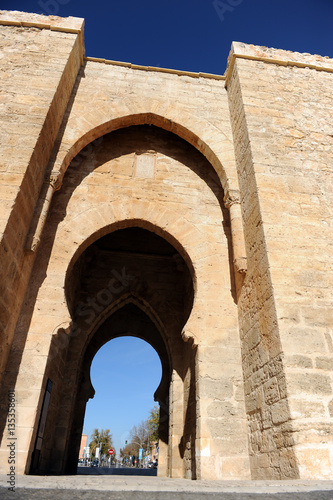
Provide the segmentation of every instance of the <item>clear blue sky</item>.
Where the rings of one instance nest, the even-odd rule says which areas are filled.
[[[111,432],[116,451],[119,453],[120,448],[125,446],[125,440],[129,439],[129,432],[134,425],[138,425],[149,416],[149,411],[156,404],[153,399],[153,395],[160,382],[162,373],[160,360],[155,350],[147,343],[140,339],[132,337],[123,337],[112,340],[103,346],[97,353],[93,361],[91,371],[91,380],[96,392],[94,398],[87,403],[84,427],[84,433],[90,435],[94,428],[104,429],[109,428]]]
[[[85,17],[85,43],[87,56],[190,71],[223,74],[232,40],[272,47],[333,57],[333,0],[217,0],[134,0],[110,0],[106,1],[92,0],[1,0],[1,9],[14,10],[64,16]],[[111,341],[98,352],[93,363],[91,376],[96,392],[95,398],[88,403],[84,431],[89,434],[95,427],[111,429],[117,453],[122,447],[130,429],[146,418],[153,405],[153,394],[159,384],[161,371],[159,359],[151,347],[138,339],[124,338]]]
[[[227,58],[232,40],[272,47],[333,57],[333,0],[132,0],[0,0],[1,9],[16,10],[63,16],[74,16],[86,18],[85,35],[86,55],[138,64],[209,73],[224,74]],[[214,6],[214,2],[221,6],[217,10]]]

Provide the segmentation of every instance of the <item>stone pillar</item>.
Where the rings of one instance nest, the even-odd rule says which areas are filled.
[[[25,250],[28,252],[36,252],[37,249],[40,242],[41,235],[44,227],[51,203],[54,192],[60,187],[61,183],[61,177],[59,173],[52,173],[48,179],[44,183],[42,190],[42,194],[38,200],[38,204],[36,208],[35,215],[36,220],[34,221],[33,228],[30,228],[25,245]]]
[[[1,111],[6,117],[8,138],[4,133],[0,139],[1,155],[4,159],[1,167],[0,212],[0,281],[4,286],[1,296],[0,331],[0,381],[7,368],[7,362],[16,327],[34,260],[34,255],[25,255],[25,241],[27,233],[34,222],[34,213],[51,153],[80,68],[83,63],[84,46],[83,41],[83,19],[41,15],[14,11],[0,11],[0,20],[2,39],[2,51],[1,66],[5,69],[7,78],[2,80],[2,90],[5,101],[17,103]],[[57,47],[57,58],[53,57],[55,47]]]
[[[245,243],[243,229],[240,199],[240,195],[238,190],[228,190],[224,197],[224,201],[225,207],[229,209],[232,240],[233,252],[233,259],[234,269],[236,274],[245,274],[247,270],[247,263]]]
[[[182,441],[183,431],[184,426],[183,419],[183,382],[177,371],[173,369],[170,387],[170,402],[169,435],[169,476],[173,478],[183,478],[183,462],[180,453],[180,445]]]
[[[168,475],[168,444],[160,440],[159,442],[158,459],[158,464],[157,473],[158,477],[167,477]]]
[[[328,179],[332,139],[331,132],[322,125],[330,122],[330,99],[332,60],[308,54],[298,54],[280,50],[255,47],[235,42],[232,47],[226,79],[241,198],[248,263],[248,270],[241,296],[238,301],[247,408],[249,419],[251,466],[253,479],[326,479],[332,476],[333,416],[331,411],[333,398],[333,344],[330,336],[332,320],[331,299],[331,277],[327,260],[327,250],[332,240],[331,221],[332,190]],[[256,97],[260,88],[260,100]]]
[[[204,479],[208,480],[221,479],[229,480],[234,479],[250,479],[247,425],[244,398],[243,377],[241,365],[239,330],[235,329],[228,332],[220,332],[220,341],[214,345],[199,345],[197,352],[197,413],[198,417],[197,422],[196,456],[197,472],[197,479]]]

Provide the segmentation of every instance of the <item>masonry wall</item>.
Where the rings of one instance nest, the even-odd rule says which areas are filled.
[[[198,200],[189,171],[178,178],[179,171],[168,177],[167,164],[162,162],[156,174],[158,178],[142,181],[138,175],[133,192],[133,178],[129,182],[126,177],[131,171],[135,177],[136,165],[128,158],[125,169],[119,163],[112,187],[112,208],[120,203],[123,208],[115,211],[115,217],[120,219],[129,211],[137,218],[133,198],[148,208],[148,220],[157,217],[158,226],[166,227],[178,234],[178,244],[183,245],[190,237],[192,250],[199,247],[198,270],[203,279],[199,287],[203,296],[196,299],[196,308],[185,328],[185,336],[193,338],[195,343],[201,343],[199,371],[193,375],[201,392],[195,396],[200,400],[200,416],[197,420],[198,430],[195,434],[195,445],[197,477],[249,477],[246,432],[243,403],[243,393],[237,321],[234,311],[236,292],[233,283],[225,284],[229,300],[222,305],[219,298],[221,291],[217,276],[217,270],[223,257],[219,250],[220,241],[211,223],[211,204],[206,205],[206,211],[200,215],[196,207],[206,203],[202,199]],[[223,79],[213,77],[158,71],[146,68],[112,64],[102,61],[88,60],[78,80],[74,99],[63,127],[60,132],[61,142],[52,162],[55,172],[63,173],[72,155],[88,142],[115,128],[148,123],[171,131],[187,140],[205,154],[206,158],[213,161],[227,195],[230,188],[237,188],[237,184],[227,100]],[[93,199],[97,199],[106,204],[110,195],[104,191],[100,192],[94,181],[86,178],[75,207],[78,213],[88,213],[84,207],[90,206],[93,210]],[[174,419],[170,419],[174,444],[170,444],[172,451],[172,476],[183,475],[183,466],[179,457],[179,444],[182,437],[182,427],[175,407]],[[215,390],[224,401],[232,400],[230,411],[219,418],[223,426],[220,433],[215,423],[218,418],[213,403]],[[183,225],[185,220],[198,229],[197,236],[189,234]],[[174,214],[175,221],[169,226],[164,223],[166,209]],[[176,401],[180,402],[183,397],[175,380],[172,385]],[[208,168],[200,175],[209,185],[213,179]],[[213,368],[229,358],[223,363],[225,370],[223,376]],[[93,144],[79,154],[79,161],[94,148]],[[231,239],[229,234],[228,263],[232,260]],[[223,342],[226,346],[220,345],[220,327],[225,331]],[[221,190],[217,200],[221,208],[223,195]],[[192,465],[189,461],[185,468],[192,475]],[[132,196],[132,202],[123,204],[126,196]],[[68,237],[79,233],[77,226]],[[67,232],[66,228],[63,245],[67,246]],[[222,232],[226,233],[228,229],[224,220]],[[207,237],[215,249],[209,249]],[[205,391],[205,379],[209,385],[209,391]],[[97,197],[89,195],[95,191],[99,193]],[[229,277],[233,282],[234,276],[232,270]],[[208,301],[208,296],[210,312],[206,314]],[[96,172],[95,179],[103,178]],[[206,143],[213,149],[208,150]]]
[[[298,475],[310,478],[318,477],[329,478],[332,470],[332,373],[333,361],[331,321],[332,317],[331,301],[332,275],[328,263],[332,239],[330,227],[332,198],[332,179],[330,171],[333,155],[333,130],[330,116],[333,81],[332,76],[332,63],[319,56],[310,56],[235,44],[233,53],[237,54],[227,86],[235,138],[249,270],[240,301],[242,327],[244,369],[251,436],[252,469],[256,477]],[[288,449],[295,449],[295,454],[285,454]],[[280,456],[274,463],[267,457]]]
[[[0,116],[1,126],[0,151],[0,284],[0,329],[2,334],[0,342],[0,381],[4,369],[13,337],[13,333],[24,294],[34,257],[25,254],[24,249],[36,204],[42,185],[45,172],[53,146],[56,137],[83,57],[82,41],[79,35],[82,28],[82,20],[69,18],[63,31],[58,31],[57,20],[38,15],[0,11],[0,28],[2,77],[0,82],[1,98]]]
[[[79,254],[95,239],[116,228],[134,225],[133,220],[169,239],[192,270],[195,292],[193,307],[180,338],[196,345],[192,353],[188,348],[184,357],[176,353],[170,393],[170,442],[163,469],[174,477],[219,478],[249,478],[249,456],[252,478],[330,478],[332,470],[333,353],[331,296],[332,278],[327,261],[333,239],[330,231],[332,196],[332,127],[331,104],[333,62],[326,58],[234,43],[227,67],[226,77],[152,68],[83,57],[82,19],[44,17],[32,14],[0,12],[0,34],[2,45],[0,176],[0,329],[0,374],[6,370],[1,393],[0,431],[5,430],[8,390],[16,389],[19,439],[18,472],[28,471],[49,365],[58,350],[64,362],[55,369],[60,381],[66,358],[73,318],[66,296],[66,273]],[[7,468],[6,437],[4,433],[0,458]],[[39,255],[30,279],[37,250]],[[65,428],[60,430],[66,445]]]
[[[167,290],[162,275],[155,284],[157,270],[146,284],[133,265],[129,266],[129,273],[138,276],[138,292],[157,312],[170,335],[169,343],[173,352],[174,372],[172,393],[170,439],[171,455],[169,473],[174,477],[214,476],[210,471],[216,461],[221,463],[219,473],[221,477],[239,477],[248,474],[246,427],[237,324],[237,309],[234,299],[233,269],[229,265],[230,231],[227,211],[221,204],[223,193],[219,179],[205,158],[184,141],[155,127],[143,126],[121,130],[107,135],[73,161],[65,176],[62,189],[56,194],[45,235],[45,242],[52,241],[56,230],[55,239],[64,243],[50,258],[47,275],[37,299],[38,307],[30,326],[30,339],[50,321],[56,326],[62,313],[58,306],[63,296],[61,285],[64,276],[59,272],[59,263],[66,267],[71,246],[58,236],[62,230],[74,237],[82,232],[77,222],[79,215],[92,207],[105,205],[112,212],[117,205],[122,206],[121,212],[115,211],[115,218],[121,225],[130,223],[122,220],[136,199],[148,207],[154,203],[154,208],[149,209],[158,219],[167,209],[185,219],[198,229],[200,237],[191,243],[197,245],[202,253],[201,258],[194,262],[196,273],[203,276],[196,285],[202,298],[199,307],[210,309],[201,328],[198,320],[196,327],[201,332],[199,339],[200,365],[196,367],[192,361],[187,373],[182,374],[181,365],[187,366],[183,353],[177,346],[173,324],[177,316],[176,308],[170,317],[170,306],[176,297],[161,299]],[[198,396],[192,393],[196,385],[200,387],[200,421],[201,432],[197,431],[193,413]],[[229,409],[219,417],[215,394]],[[149,221],[133,208],[133,215],[144,228]],[[180,220],[178,241],[182,246],[185,229]],[[148,285],[154,288],[159,284],[161,291],[148,294],[145,290]],[[174,234],[169,224],[162,227]],[[201,448],[205,448],[205,454],[200,461]]]
[[[182,335],[178,330],[177,339],[170,337],[168,341],[172,347],[173,374],[170,403],[170,454],[168,472],[172,477],[233,477],[239,478],[248,475],[247,440],[237,324],[237,310],[230,254],[231,239],[228,212],[221,203],[223,191],[217,175],[204,157],[190,145],[172,134],[151,126],[129,128],[111,133],[92,144],[73,160],[64,178],[62,187],[55,195],[37,258],[37,262],[18,329],[17,334],[27,339],[16,384],[17,395],[23,395],[33,385],[28,401],[22,400],[17,427],[21,442],[33,442],[40,403],[40,390],[47,375],[57,384],[61,384],[60,357],[55,363],[56,349],[52,348],[52,333],[55,340],[70,331],[69,315],[64,292],[64,282],[72,256],[85,241],[116,228],[137,225],[153,230],[165,231],[172,237],[176,247],[188,250],[196,277],[196,303],[193,326],[184,336],[194,336],[200,344],[200,364],[188,361],[190,371],[186,373],[186,358],[176,349]],[[161,291],[145,296],[147,284],[139,283],[138,292],[156,309],[169,332],[177,315],[170,312],[171,299],[161,300]],[[219,418],[214,407],[215,394],[228,405],[228,411]],[[55,446],[66,446],[66,427],[61,427]],[[200,420],[195,410],[200,397]],[[156,285],[166,288],[161,276]],[[21,464],[27,459],[27,453],[22,451]],[[78,375],[72,367],[73,384]],[[207,316],[199,311],[207,310],[208,303],[210,312]],[[59,457],[54,456],[53,464],[60,463]],[[150,286],[156,280],[155,273],[150,280]],[[71,361],[77,355],[77,351],[68,357]],[[67,357],[58,348],[61,359]],[[70,388],[66,397],[72,400]],[[195,392],[201,385],[200,396]],[[48,366],[51,361],[53,365],[51,372]],[[61,345],[67,347],[67,339]]]

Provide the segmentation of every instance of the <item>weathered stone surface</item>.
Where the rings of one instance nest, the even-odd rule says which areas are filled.
[[[86,401],[94,394],[89,375],[90,361],[103,343],[125,332],[146,339],[160,354],[164,374],[155,395],[160,405],[160,474],[191,479],[256,479],[327,478],[332,473],[333,371],[331,276],[327,263],[331,234],[332,181],[329,170],[333,157],[331,102],[333,61],[323,57],[233,43],[225,77],[145,67],[83,57],[83,19],[0,11],[0,34],[2,50],[0,169],[0,372],[1,432],[0,466],[6,470],[8,394],[14,390],[18,415],[15,432],[19,446],[17,472],[68,473],[75,468]],[[49,379],[53,383],[42,444],[36,448],[38,426]]]
[[[297,430],[303,418],[313,421],[314,427],[318,426],[317,418],[327,419],[333,379],[321,370],[329,369],[330,361],[324,355],[332,352],[332,341],[329,326],[332,322],[332,308],[328,301],[333,280],[327,266],[327,250],[331,240],[329,207],[332,203],[332,180],[328,173],[328,165],[332,156],[332,128],[326,113],[330,106],[328,88],[332,88],[332,61],[321,57],[235,43],[232,48],[227,75],[227,85],[241,195],[248,269],[239,303],[246,404],[249,416],[252,470],[254,477],[280,477],[282,470],[286,477],[295,474],[306,474],[306,468],[299,467],[298,454],[278,468],[280,456],[272,453],[268,461],[260,458],[261,429],[288,423],[288,397],[291,397],[293,426]],[[319,459],[317,471],[326,476],[326,465],[320,470]],[[328,451],[332,437],[323,440]],[[279,381],[278,391],[274,380],[276,376]],[[288,467],[296,467],[292,474]],[[295,398],[304,398],[296,404]],[[292,454],[293,445],[292,441],[289,445]],[[314,459],[316,444],[312,449]],[[279,353],[284,353],[279,362]],[[280,442],[279,433],[275,438]],[[266,395],[261,390],[266,387]]]

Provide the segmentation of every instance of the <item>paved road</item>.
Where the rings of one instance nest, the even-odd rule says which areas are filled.
[[[195,481],[154,477],[127,475],[102,475],[94,469],[89,475],[61,476],[16,476],[15,481],[15,492],[8,490],[6,475],[0,475],[0,500],[6,500],[70,500],[213,500],[333,500],[333,481]]]
[[[112,466],[110,467],[78,467],[77,472],[78,475],[125,475],[146,476],[157,476],[157,469],[140,468],[130,467],[120,467]]]
[[[17,489],[15,493],[0,487],[0,498],[3,500],[13,500],[15,497],[20,500],[119,500],[333,500],[333,492],[322,491],[306,492],[295,492],[289,493],[285,492],[272,494],[266,493],[261,494],[257,493],[236,492],[232,493],[226,492],[213,492],[209,493],[197,492],[182,492],[156,491],[152,492],[140,491],[110,491],[54,489]]]

